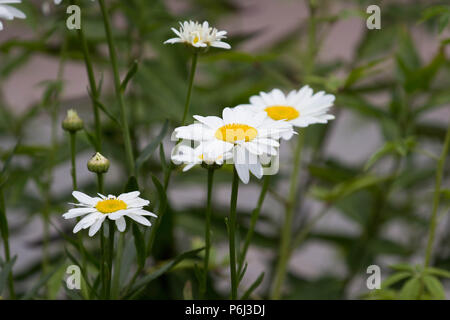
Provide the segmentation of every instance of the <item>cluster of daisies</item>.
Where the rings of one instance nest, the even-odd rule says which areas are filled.
[[[174,163],[185,163],[184,172],[199,164],[212,165],[221,165],[226,162],[233,163],[242,182],[249,183],[250,172],[259,179],[264,175],[263,164],[268,163],[272,157],[277,156],[281,138],[287,140],[291,138],[295,132],[293,127],[304,127],[316,123],[325,123],[335,117],[327,113],[334,101],[334,96],[323,92],[314,93],[310,86],[305,86],[299,90],[294,90],[286,95],[279,89],[274,89],[268,93],[263,92],[250,98],[249,104],[239,105],[233,108],[225,108],[222,113],[222,117],[194,115],[196,123],[175,129],[175,138],[183,140],[173,149],[171,158]],[[230,49],[230,45],[223,41],[226,37],[226,31],[219,31],[215,28],[210,27],[206,21],[201,24],[197,22],[187,21],[180,24],[180,30],[171,29],[178,36],[170,39],[164,43],[182,43],[197,48],[216,47]]]
[[[194,116],[196,123],[176,128],[174,137],[189,142],[177,145],[172,152],[172,159],[174,163],[185,163],[184,171],[188,170],[197,164],[221,165],[225,162],[233,164],[242,182],[248,184],[250,171],[257,179],[263,176],[263,164],[267,164],[272,157],[277,156],[280,143],[280,139],[288,140],[295,134],[294,127],[304,127],[317,123],[326,123],[335,117],[327,113],[333,104],[335,96],[322,92],[314,93],[310,86],[305,86],[298,90],[294,90],[286,95],[279,89],[273,89],[270,93],[263,92],[250,98],[250,103],[239,105],[233,108],[225,108],[222,113],[222,117],[212,116]],[[193,141],[194,147],[189,146]]]
[[[335,96],[322,92],[314,93],[312,89],[306,85],[300,89],[291,91],[287,95],[277,89],[250,97],[249,103],[223,109],[221,117],[194,115],[195,123],[176,128],[174,132],[176,139],[181,140],[172,151],[172,161],[177,164],[185,163],[184,172],[197,165],[220,166],[227,162],[233,164],[242,183],[249,183],[250,173],[260,179],[264,174],[264,166],[279,154],[280,140],[290,140],[295,133],[294,127],[305,127],[317,123],[325,123],[335,117],[327,113],[333,104]],[[93,236],[100,228],[106,218],[115,221],[118,230],[122,232],[126,229],[125,216],[148,227],[152,224],[144,216],[157,216],[143,209],[150,202],[140,198],[138,191],[122,194],[117,197],[112,195],[92,197],[75,190],[72,195],[80,202],[62,216],[67,219],[83,217],[75,226],[74,232],[89,228],[89,236]],[[227,49],[232,47],[223,41],[226,37],[226,31],[220,31],[209,26],[208,22],[201,23],[189,21],[180,24],[180,30],[172,29],[177,37],[168,40],[164,43],[183,43],[197,49],[216,47]]]

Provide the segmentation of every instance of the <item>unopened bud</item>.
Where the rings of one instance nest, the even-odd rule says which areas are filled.
[[[71,109],[69,110],[68,110],[66,118],[63,120],[62,124],[62,128],[67,131],[73,133],[83,129],[83,121],[78,115],[76,111],[72,109]]]
[[[109,160],[99,153],[98,152],[88,161],[87,166],[89,171],[96,173],[105,173],[108,171],[110,164]]]

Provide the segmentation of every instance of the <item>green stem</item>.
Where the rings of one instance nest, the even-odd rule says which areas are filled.
[[[236,254],[235,241],[236,219],[236,213],[238,193],[239,182],[239,178],[235,167],[234,170],[231,196],[230,209],[230,215],[228,224],[229,238],[229,246],[230,264],[231,286],[231,299],[236,301],[238,292],[238,282],[236,264]]]
[[[425,267],[429,266],[431,261],[431,257],[437,224],[437,214],[439,206],[440,198],[440,192],[442,181],[444,166],[447,154],[449,150],[450,140],[450,120],[448,126],[443,148],[437,165],[435,184],[435,188],[433,198],[433,202],[429,233],[425,258]]]
[[[6,263],[10,263],[11,259],[10,255],[9,234],[9,230],[7,218],[6,213],[6,208],[4,199],[4,195],[2,187],[0,187],[0,230],[4,245],[4,250]],[[11,265],[11,270],[8,275],[8,283],[10,296],[11,300],[16,298],[15,294],[13,276],[12,269]]]
[[[112,274],[113,266],[114,246],[115,226],[115,222],[111,220],[108,219],[109,225],[109,239],[107,251],[108,262],[107,265],[108,268],[107,273],[107,299],[111,299],[111,294]]]
[[[77,184],[76,161],[76,132],[70,132],[70,140],[71,162],[71,171],[73,190],[77,190]],[[80,232],[77,234],[78,246],[82,261],[82,266],[84,274],[87,274],[87,260],[85,252],[85,249],[83,245],[83,234]],[[81,221],[81,217],[76,220]]]
[[[328,204],[318,213],[316,217],[312,218],[305,226],[297,235],[294,239],[293,237],[292,243],[289,249],[290,253],[288,254],[292,254],[292,252],[295,248],[299,247],[306,238],[312,229],[320,219],[324,216],[329,212],[330,204]]]
[[[72,178],[73,190],[77,190],[77,183],[76,164],[76,134],[75,132],[71,132],[70,135],[70,140],[71,160],[71,174]]]
[[[100,240],[101,254],[100,277],[102,282],[103,298],[107,300],[108,294],[107,265],[108,256],[107,253],[105,234],[105,228],[103,223],[100,232]],[[104,178],[102,173],[97,173],[98,192],[102,194],[104,193]]]
[[[117,247],[117,253],[115,263],[114,274],[112,282],[112,289],[111,293],[113,299],[118,299],[120,291],[120,279],[121,267],[123,252],[125,238],[124,233],[120,233],[120,234]]]
[[[215,169],[216,168],[210,167],[208,168],[207,191],[207,197],[205,227],[205,245],[204,268],[204,273],[202,281],[200,288],[200,293],[202,297],[205,295],[207,287],[207,281],[209,266],[209,262],[211,242],[211,220],[212,208],[211,204],[212,196],[213,180]]]
[[[270,182],[270,176],[266,175],[264,178],[263,184],[257,204],[256,208],[253,210],[251,218],[250,226],[248,231],[246,237],[242,250],[238,263],[238,275],[240,275],[242,271],[245,262],[248,249],[251,242],[256,224],[258,220],[262,205],[264,201]]]
[[[198,53],[194,52],[192,59],[191,67],[188,84],[188,89],[185,103],[183,116],[181,125],[183,126],[184,125],[189,111],[191,96],[196,69],[198,57]]]
[[[298,189],[298,184],[301,161],[301,156],[304,138],[303,134],[299,134],[296,147],[294,153],[294,161],[293,159],[294,167],[290,179],[290,185],[288,201],[286,208],[284,223],[283,227],[281,231],[280,252],[278,263],[276,268],[275,275],[272,285],[272,299],[279,299],[281,295],[281,291],[285,278],[287,270],[287,267],[290,255],[290,246],[295,205],[295,201]]]
[[[134,159],[130,135],[126,113],[125,105],[118,66],[117,58],[115,48],[115,43],[114,39],[112,35],[111,26],[110,20],[104,0],[99,0],[99,2],[103,18],[104,26],[110,55],[111,65],[113,71],[115,91],[117,100],[119,103],[121,115],[121,121],[122,129],[124,136],[124,140],[127,163],[128,170],[130,175],[135,176],[135,168]]]
[[[192,91],[194,79],[198,57],[198,53],[196,51],[193,55],[190,73],[188,83],[188,89],[186,97],[184,111],[182,121],[182,125],[186,124],[185,123],[186,119],[189,109]],[[159,215],[158,219],[155,222],[152,228],[148,245],[148,252],[151,251],[156,234],[157,231],[162,222],[162,219],[165,214],[167,208],[167,204],[164,208],[160,208]],[[165,192],[167,191],[170,181],[172,171],[174,167],[170,162],[164,176],[164,183],[163,187]]]
[[[101,124],[99,108],[96,101],[99,99],[99,94],[96,81],[92,62],[88,46],[83,29],[81,28],[77,30],[77,34],[80,42],[84,58],[86,70],[88,77],[89,85],[91,93],[92,106],[94,115],[95,132],[96,140],[96,151],[101,153]],[[71,0],[71,4],[78,4],[78,1]]]

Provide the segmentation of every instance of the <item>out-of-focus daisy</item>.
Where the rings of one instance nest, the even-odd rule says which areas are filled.
[[[0,0],[0,19],[12,20],[15,18],[25,19],[26,17],[25,13],[14,7],[9,5],[10,4],[14,4],[21,3],[21,0]],[[0,22],[0,30],[3,30],[3,25],[1,21]]]
[[[143,217],[146,216],[158,217],[153,213],[142,209],[149,204],[149,201],[139,197],[140,192],[136,191],[122,194],[117,197],[112,195],[106,196],[99,194],[99,197],[91,197],[79,191],[75,191],[71,194],[80,202],[72,205],[79,207],[71,209],[62,216],[66,219],[69,219],[84,216],[74,227],[73,232],[76,233],[81,230],[89,228],[89,236],[94,236],[100,228],[105,219],[115,220],[116,226],[121,233],[125,230],[126,226],[125,215],[137,222],[146,226],[151,226],[151,222]]]
[[[180,29],[171,28],[171,30],[178,36],[167,40],[163,43],[168,43],[172,44],[177,43],[184,43],[192,46],[198,48],[216,47],[220,48],[229,49],[232,47],[227,43],[222,41],[222,39],[225,39],[227,32],[225,31],[219,31],[215,28],[209,26],[209,22],[205,21],[201,24],[197,22],[189,21],[180,22]]]
[[[217,152],[217,150],[206,150],[203,145],[194,148],[184,145],[178,145],[175,149],[173,154],[172,154],[171,158],[174,163],[182,163],[186,164],[183,170],[184,172],[189,170],[196,165],[202,164],[209,165],[216,165],[220,166],[228,159],[232,158],[232,152]]]
[[[233,156],[232,160],[240,178],[244,183],[248,183],[249,179],[249,171],[258,178],[262,178],[263,170],[259,157],[267,155],[273,156],[278,154],[279,141],[281,135],[293,134],[292,126],[288,123],[284,121],[266,121],[268,115],[264,112],[255,113],[245,108],[235,107],[237,108],[225,108],[222,114],[222,118],[213,116],[203,117],[198,115],[193,117],[201,123],[180,127],[175,129],[175,138],[198,141],[204,149],[217,154],[231,152]]]
[[[296,127],[306,127],[312,124],[319,123],[326,123],[336,117],[327,113],[332,106],[336,96],[330,94],[326,94],[323,90],[314,94],[312,89],[306,85],[300,89],[291,91],[287,96],[280,89],[273,89],[270,93],[263,92],[250,98],[250,105],[240,105],[240,107],[248,107],[256,112],[265,111],[270,119],[274,121],[284,120]]]

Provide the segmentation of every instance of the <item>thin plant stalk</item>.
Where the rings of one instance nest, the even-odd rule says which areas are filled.
[[[236,214],[238,194],[239,178],[237,172],[235,167],[233,176],[231,197],[230,208],[230,214],[228,222],[229,244],[230,265],[231,287],[231,299],[236,301],[238,293],[238,281],[236,265],[236,248],[235,243],[236,219]]]
[[[280,254],[272,286],[272,299],[280,299],[281,290],[285,279],[290,255],[290,246],[295,205],[295,201],[298,190],[298,184],[301,161],[301,157],[303,145],[303,134],[299,134],[296,147],[294,153],[294,158],[293,162],[294,166],[291,175],[289,193],[284,222],[281,232],[280,250]]]
[[[124,233],[120,233],[118,242],[117,249],[116,259],[114,263],[115,266],[114,271],[112,282],[112,286],[111,293],[112,299],[117,299],[119,298],[120,288],[119,289],[120,283],[120,278],[122,259],[124,245],[125,237]]]
[[[264,178],[263,183],[256,207],[253,211],[251,217],[250,225],[244,243],[238,262],[238,274],[240,275],[245,262],[248,249],[251,242],[261,209],[263,203],[270,183],[270,176],[266,175]]]
[[[69,133],[70,137],[70,141],[71,161],[71,173],[73,190],[77,190],[77,182],[76,159],[76,132],[71,132]],[[77,236],[79,249],[82,261],[82,267],[84,272],[86,273],[87,271],[87,261],[83,244],[83,237],[81,232],[78,232],[78,238]],[[80,220],[79,218],[78,221]]]
[[[450,120],[447,130],[443,148],[437,164],[435,184],[433,199],[432,211],[430,223],[429,233],[425,257],[425,262],[424,264],[426,268],[430,265],[433,246],[438,219],[438,215],[437,214],[439,206],[442,180],[443,176],[445,161],[449,150],[450,140]]]
[[[181,124],[183,126],[185,123],[189,110],[190,104],[193,85],[196,69],[198,58],[198,53],[194,51],[192,58],[191,68],[189,78],[188,85],[188,89],[185,103],[183,116]]]
[[[10,251],[9,238],[9,230],[7,218],[6,213],[6,208],[4,199],[4,195],[2,187],[0,185],[0,223],[1,221],[0,229],[4,247],[4,251],[6,263],[10,263],[11,261]],[[16,298],[15,293],[13,277],[12,267],[8,275],[8,283],[10,298],[14,299]]]
[[[81,44],[85,65],[89,83],[90,95],[92,101],[92,105],[94,116],[95,135],[96,143],[96,151],[101,153],[101,122],[99,108],[97,104],[99,97],[99,91],[97,87],[92,61],[83,28],[79,28],[77,31],[78,38]],[[78,4],[78,1],[72,0],[70,4]]]
[[[286,206],[286,211],[284,225],[281,232],[280,253],[280,257],[275,270],[275,275],[272,284],[272,290],[271,295],[273,299],[280,299],[282,287],[285,279],[290,256],[290,247],[292,230],[292,226],[296,204],[296,199],[298,188],[298,183],[302,150],[303,146],[303,135],[299,135],[296,148],[294,152],[294,166],[292,174],[291,172],[289,195],[288,202]],[[307,54],[308,58],[308,63],[306,63],[305,72],[306,75],[311,75],[314,71],[315,56],[317,51],[316,40],[316,21],[315,17],[316,11],[316,5],[313,0],[309,0],[308,3],[309,14],[308,29],[308,50]]]
[[[202,282],[200,288],[200,292],[202,297],[206,292],[207,286],[207,282],[209,266],[210,251],[211,245],[211,223],[212,205],[211,207],[212,197],[213,181],[215,169],[214,167],[208,167],[207,191],[207,200],[205,216],[205,245],[204,268],[204,272]]]
[[[73,190],[77,190],[77,182],[76,163],[76,132],[70,132],[70,140],[71,160],[71,173]]]
[[[108,258],[105,235],[105,228],[103,223],[100,232],[100,238],[101,256],[100,275],[102,284],[103,296],[105,299],[109,296],[108,290],[107,261]],[[97,173],[98,191],[102,195],[104,192],[104,178],[102,173]]]
[[[188,114],[190,105],[193,85],[197,66],[198,57],[198,53],[194,51],[192,59],[191,68],[188,81],[188,87],[185,102],[184,110],[181,125],[184,125]],[[156,220],[151,232],[148,248],[150,249],[152,248],[154,239],[157,231],[160,225],[167,206],[160,212],[159,218]],[[173,167],[172,163],[170,163],[167,168],[167,170],[164,176],[164,183],[163,185],[165,193],[167,191],[169,184]]]
[[[109,235],[107,253],[108,260],[107,263],[108,268],[107,275],[108,273],[107,292],[107,298],[110,299],[111,297],[112,273],[113,269],[114,245],[115,229],[115,222],[111,220],[109,220],[109,225],[108,223],[109,229]]]
[[[130,134],[126,113],[125,104],[123,94],[118,66],[118,61],[117,61],[115,41],[112,34],[111,28],[111,24],[107,9],[104,0],[99,0],[99,4],[101,9],[103,20],[109,51],[111,66],[113,71],[115,91],[117,100],[119,104],[121,116],[121,122],[124,140],[128,171],[131,176],[135,176],[135,166]]]

